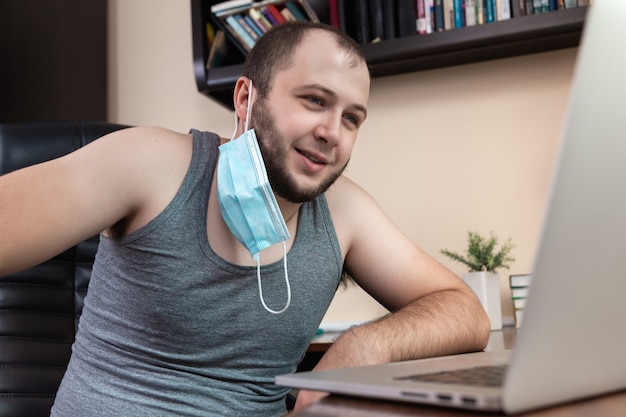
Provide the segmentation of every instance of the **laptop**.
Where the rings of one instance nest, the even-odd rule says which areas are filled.
[[[371,366],[299,373],[276,377],[276,384],[288,387],[374,398],[480,410],[490,410],[512,414],[626,389],[626,328],[623,322],[626,317],[626,55],[622,47],[626,34],[626,0],[594,0],[589,11],[581,40],[559,153],[532,273],[533,281],[524,314],[524,321],[511,351],[482,352]],[[466,368],[469,364],[498,369],[502,374],[502,386],[467,385],[451,382],[437,382],[438,378],[422,375]]]

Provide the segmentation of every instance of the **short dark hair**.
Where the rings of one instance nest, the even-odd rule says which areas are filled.
[[[315,22],[296,21],[282,24],[274,27],[263,35],[257,42],[247,57],[243,69],[243,75],[252,80],[260,98],[265,98],[271,89],[271,83],[276,73],[289,67],[295,48],[300,44],[307,33],[313,30],[321,30],[332,34],[339,47],[347,53],[350,65],[355,66],[362,64],[366,65],[366,59],[359,45],[348,35],[332,26]]]

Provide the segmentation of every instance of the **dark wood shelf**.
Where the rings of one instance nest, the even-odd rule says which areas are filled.
[[[371,70],[372,77],[379,77],[497,59],[578,46],[589,5],[570,9],[515,18],[508,20],[424,35],[417,35],[363,45],[363,50]],[[242,65],[233,65],[205,70],[205,64],[208,53],[205,40],[204,23],[210,16],[210,5],[215,2],[192,0],[192,19],[194,66],[197,86],[199,91],[232,110],[232,91],[236,80],[242,71]]]

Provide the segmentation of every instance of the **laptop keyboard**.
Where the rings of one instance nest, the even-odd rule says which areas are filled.
[[[486,366],[464,369],[417,375],[412,375],[396,378],[399,380],[409,380],[419,382],[432,382],[450,384],[472,385],[479,386],[495,387],[502,386],[507,367],[506,365],[499,365],[497,366]]]

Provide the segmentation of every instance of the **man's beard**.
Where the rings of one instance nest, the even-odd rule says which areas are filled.
[[[299,186],[289,171],[286,164],[287,149],[283,146],[286,142],[277,129],[275,121],[266,105],[266,99],[260,99],[253,105],[251,118],[261,153],[263,157],[269,182],[275,194],[293,203],[301,203],[312,200],[327,190],[345,170],[347,163],[337,171],[332,173],[317,186],[306,188]]]

